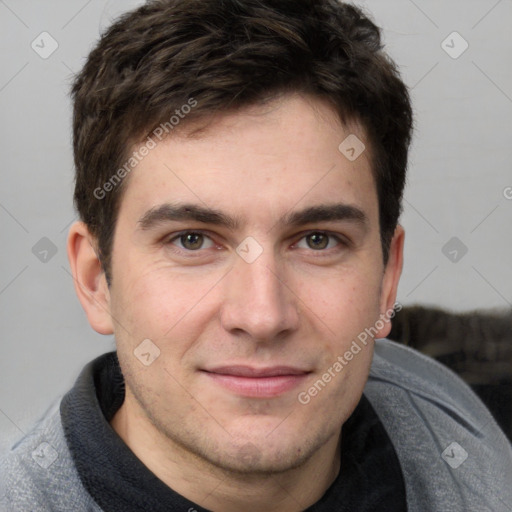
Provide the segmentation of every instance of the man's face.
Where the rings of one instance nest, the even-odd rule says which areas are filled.
[[[340,125],[333,110],[318,100],[289,96],[271,105],[222,116],[199,136],[173,135],[149,152],[132,173],[119,212],[112,253],[112,283],[109,299],[119,358],[127,388],[126,401],[159,440],[160,446],[178,446],[220,467],[243,471],[279,471],[297,466],[322,447],[338,438],[341,426],[357,404],[366,381],[373,353],[370,342],[338,371],[331,370],[332,378],[316,393],[308,391],[348,350],[362,330],[373,326],[388,306],[380,241],[376,187],[371,173],[368,150],[352,162],[337,148],[351,132]],[[194,210],[215,210],[232,223],[219,223],[219,217],[193,217]],[[336,207],[330,220],[324,211],[307,209]],[[192,207],[179,217],[170,213],[186,205]]]

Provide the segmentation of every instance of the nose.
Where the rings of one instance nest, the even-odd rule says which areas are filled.
[[[225,290],[224,299],[221,311],[221,321],[223,328],[232,334],[240,335],[244,334],[255,341],[269,343],[278,340],[297,329],[299,322],[297,307],[298,300],[282,269],[276,265],[275,258],[270,252],[264,251],[255,262],[249,263],[237,256],[234,266],[224,281]]]

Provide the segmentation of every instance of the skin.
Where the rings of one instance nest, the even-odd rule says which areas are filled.
[[[341,427],[358,403],[367,379],[373,353],[373,341],[366,345],[306,406],[298,401],[298,393],[309,389],[365,329],[372,326],[394,304],[402,265],[404,230],[398,225],[392,241],[388,263],[384,266],[380,241],[377,193],[369,162],[369,143],[361,156],[351,163],[337,148],[351,132],[365,142],[365,133],[355,124],[343,126],[332,108],[319,99],[289,94],[267,105],[218,116],[202,131],[190,136],[193,125],[156,145],[130,175],[116,226],[112,257],[112,285],[108,288],[95,249],[95,240],[81,221],[70,228],[68,254],[78,295],[93,329],[104,334],[115,334],[118,355],[126,384],[126,399],[110,424],[133,452],[162,481],[197,504],[214,511],[300,511],[315,503],[339,474],[339,449]],[[260,368],[277,365],[295,366],[308,372],[295,388],[272,397],[247,397],[225,388],[202,369],[235,364]],[[241,221],[236,229],[191,220],[163,221],[149,229],[142,229],[139,221],[150,209],[166,203],[190,203],[217,209]],[[297,226],[279,224],[280,217],[313,205],[343,203],[359,208],[366,215],[366,224],[349,219],[311,222]],[[133,353],[145,338],[159,348],[161,354],[147,367]],[[255,239],[263,252],[250,264],[235,251],[247,236]],[[203,233],[191,243],[176,235],[187,230]],[[391,328],[388,321],[375,337],[385,337]],[[310,235],[320,231],[334,236]]]

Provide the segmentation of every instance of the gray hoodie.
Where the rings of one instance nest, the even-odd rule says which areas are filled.
[[[409,348],[387,340],[377,340],[370,375],[364,392],[380,418],[396,450],[405,480],[408,510],[414,512],[512,512],[512,447],[486,408],[466,384],[448,369],[435,361]],[[0,512],[102,512],[99,507],[83,487],[73,463],[64,435],[59,410],[60,398],[36,425],[32,431],[20,440],[0,461]]]

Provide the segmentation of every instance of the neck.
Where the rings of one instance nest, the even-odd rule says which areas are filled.
[[[125,401],[111,421],[111,426],[131,450],[153,474],[176,492],[200,506],[213,511],[236,512],[243,510],[250,512],[298,512],[304,510],[318,501],[338,476],[340,465],[340,435],[332,438],[301,466],[278,473],[266,474],[240,474],[223,469],[190,452],[159,431],[145,415],[127,389]]]

